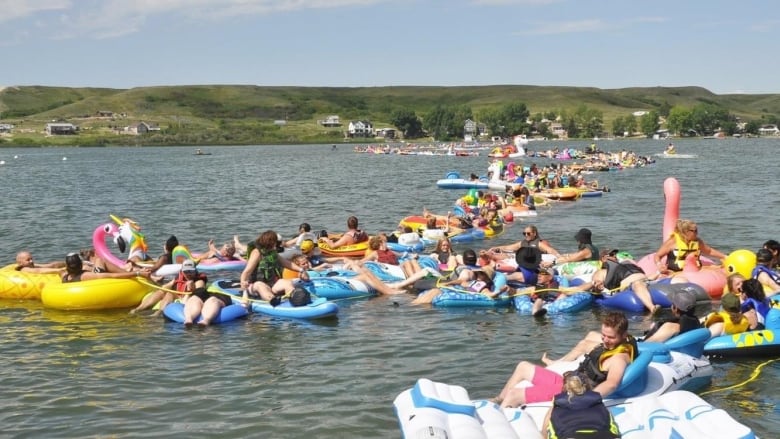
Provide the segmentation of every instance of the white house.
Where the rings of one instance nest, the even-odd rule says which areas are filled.
[[[134,135],[138,135],[147,133],[151,131],[160,131],[159,126],[141,121],[141,122],[134,124],[124,128],[124,132],[128,134]]]
[[[778,129],[777,125],[771,124],[767,124],[769,125],[764,125],[760,127],[758,131],[759,135],[764,136],[776,136],[780,135],[780,129]]]
[[[70,123],[47,123],[45,127],[45,133],[48,135],[63,135],[74,134],[78,131],[78,127]]]
[[[368,121],[363,121],[360,120],[356,121],[350,121],[348,128],[348,137],[373,137],[374,135],[373,125]]]

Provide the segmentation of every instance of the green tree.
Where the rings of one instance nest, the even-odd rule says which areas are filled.
[[[667,127],[670,132],[682,136],[686,136],[689,131],[693,128],[693,123],[692,114],[690,110],[686,108],[678,106],[676,106],[671,109],[667,118]]]
[[[643,134],[649,137],[653,135],[660,127],[659,121],[659,116],[658,111],[652,110],[641,117],[640,122],[640,129]]]
[[[404,138],[417,138],[422,136],[422,123],[420,119],[413,110],[404,108],[396,110],[391,114],[390,123],[401,131]]]
[[[760,122],[755,120],[751,120],[746,123],[744,130],[744,132],[750,134],[754,135],[758,135],[758,131],[761,126]]]
[[[503,107],[502,114],[504,121],[503,125],[506,127],[507,134],[510,136],[521,134],[527,134],[529,130],[529,125],[527,121],[530,114],[525,103],[509,103]]]
[[[454,123],[455,114],[453,110],[439,104],[432,109],[425,117],[423,121],[423,128],[436,140],[449,140],[454,138],[454,133],[452,130]]]
[[[692,110],[692,116],[693,129],[700,135],[708,135],[713,133],[720,128],[720,125],[724,122],[728,121],[730,117],[726,110],[711,104],[697,104]]]

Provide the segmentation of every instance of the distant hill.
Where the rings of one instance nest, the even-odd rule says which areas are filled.
[[[515,102],[525,103],[531,114],[572,109],[582,105],[602,111],[607,129],[613,119],[631,114],[636,111],[657,109],[664,105],[692,107],[701,103],[717,105],[746,120],[758,119],[765,114],[780,114],[780,95],[716,95],[701,87],[668,87],[603,89],[579,87],[508,85],[450,87],[269,87],[245,85],[201,85],[197,86],[166,86],[125,89],[49,87],[37,86],[7,87],[0,92],[0,121],[27,128],[28,136],[21,144],[38,142],[33,133],[43,129],[44,123],[56,120],[72,122],[82,128],[78,143],[111,144],[172,144],[178,142],[190,144],[225,143],[300,143],[342,141],[344,128],[323,128],[316,121],[330,115],[339,115],[344,124],[359,119],[372,121],[375,127],[387,126],[392,111],[403,108],[413,110],[420,117],[439,104],[446,106],[469,105],[476,116],[482,110]],[[116,136],[118,128],[145,120],[168,130],[141,139]],[[95,117],[100,112],[111,112],[114,116],[108,119]],[[45,144],[54,140],[40,139]],[[19,133],[14,138],[26,138]]]

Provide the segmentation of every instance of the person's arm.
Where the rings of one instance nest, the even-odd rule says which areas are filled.
[[[715,257],[722,260],[726,258],[727,256],[721,252],[713,248],[704,242],[703,240],[699,239],[699,247],[701,251],[704,255]]]
[[[620,354],[609,358],[609,363],[606,380],[594,387],[593,390],[601,394],[604,399],[612,393],[620,386],[623,376],[628,365],[629,358],[627,354]]]
[[[365,254],[363,258],[357,262],[362,263],[368,261],[378,261],[378,254],[375,250],[367,249]]]
[[[585,247],[581,249],[574,253],[570,253],[559,256],[554,263],[559,264],[569,262],[576,262],[584,260],[589,258],[592,256],[589,247]]]
[[[308,275],[305,269],[291,261],[287,259],[282,257],[281,255],[277,255],[277,260],[283,267],[291,270],[295,272],[299,273],[301,280],[308,280]]]
[[[539,243],[539,248],[542,252],[555,255],[556,257],[560,256],[560,253],[547,242],[547,240],[540,240]]]
[[[64,268],[42,267],[24,267],[21,271],[26,273],[43,274],[57,274],[62,273],[66,270]]]
[[[338,248],[342,246],[351,245],[353,242],[353,237],[345,232],[338,240],[334,242],[328,238],[323,238],[330,247],[334,249]]]
[[[260,254],[259,250],[253,249],[248,259],[245,267],[240,276],[240,285],[243,290],[250,286],[249,279],[252,272],[256,270],[258,262],[259,262]]]
[[[667,266],[660,260],[664,257],[673,249],[676,244],[674,237],[673,237],[666,240],[657,251],[654,255],[654,262],[659,272],[664,272],[668,271]]]
[[[551,412],[552,414],[553,407],[550,407],[547,412],[545,416],[542,424],[541,433],[543,438],[547,438],[548,434],[547,433],[551,417]]]
[[[780,286],[766,273],[762,271],[759,274],[756,279],[763,285],[768,287],[775,292],[780,291]]]
[[[140,270],[128,272],[121,272],[115,273],[109,272],[101,273],[87,272],[83,272],[81,276],[81,280],[83,281],[99,279],[133,279],[137,277],[143,277],[148,278],[151,272],[147,269],[143,270]]]

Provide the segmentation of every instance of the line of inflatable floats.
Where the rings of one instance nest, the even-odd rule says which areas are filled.
[[[707,356],[779,356],[780,338],[775,336],[780,329],[780,309],[772,308],[765,320],[765,329],[712,338],[708,329],[689,331],[662,343],[640,343],[640,355],[629,367],[619,388],[606,401],[624,437],[715,438],[755,438],[751,430],[692,393],[710,384],[713,371]],[[472,400],[466,390],[459,386],[435,382],[422,378],[396,398],[394,405],[403,437],[428,437],[454,438],[507,437],[529,438],[540,437],[539,427],[549,406],[543,404],[516,409],[503,409],[488,400]],[[143,279],[107,279],[62,283],[59,274],[34,274],[18,271],[11,265],[0,268],[0,299],[40,300],[46,307],[68,310],[83,310],[132,308],[157,287]],[[332,318],[338,314],[337,300],[367,298],[377,295],[377,291],[365,282],[357,279],[358,273],[336,266],[324,272],[309,270],[310,280],[303,284],[315,299],[305,306],[294,306],[287,300],[275,306],[267,302],[253,301],[250,309],[259,314],[283,318],[304,319]],[[695,293],[697,303],[704,304],[721,298],[727,274],[740,273],[748,279],[756,265],[756,254],[748,250],[737,250],[728,255],[722,266],[687,267],[682,273],[690,283],[673,285],[668,280],[650,283],[648,287],[654,304],[670,308],[672,293],[682,287]],[[462,291],[455,287],[442,287],[442,293],[433,300],[433,307],[513,307],[520,315],[531,315],[533,305],[529,295],[504,293],[494,297]],[[594,305],[641,313],[645,307],[631,290],[624,290],[616,295],[597,295],[584,291],[567,294],[565,298],[544,304],[547,314],[573,313]],[[107,240],[131,242],[139,238],[131,220],[111,216],[113,221],[98,226],[93,233],[93,245],[98,256],[120,267],[125,263],[108,249]],[[553,267],[560,288],[572,288],[588,280],[601,265],[598,261],[564,263]],[[247,310],[239,304],[241,292],[237,281],[220,277],[209,284],[209,291],[234,296],[234,304],[224,308],[214,323],[224,323],[247,316]],[[363,265],[383,282],[398,282],[405,278],[400,266],[366,261]],[[197,270],[208,273],[238,272],[244,269],[246,260],[200,262]],[[368,242],[333,249],[320,239],[318,249],[326,256],[363,256]],[[155,274],[167,277],[179,273],[183,259],[198,259],[185,246],[173,250],[175,263],[163,267]],[[420,238],[387,243],[391,250],[402,252],[420,252],[433,243],[430,239]],[[514,270],[512,261],[498,265],[493,281],[497,290],[507,283],[505,272]],[[183,304],[173,303],[162,311],[170,321],[184,322]],[[495,236],[502,232],[501,228],[488,225],[461,242]],[[417,230],[429,219],[411,215],[400,222]],[[436,260],[420,255],[417,262],[433,271],[442,269]],[[452,220],[440,215],[437,227]],[[460,234],[455,222],[453,239]],[[648,264],[646,257],[638,261],[640,266]]]

